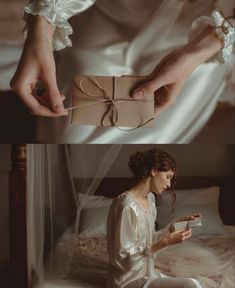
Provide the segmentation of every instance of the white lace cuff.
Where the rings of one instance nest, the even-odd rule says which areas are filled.
[[[54,50],[60,50],[68,46],[72,46],[72,43],[69,37],[73,32],[72,28],[68,21],[70,17],[80,13],[87,9],[94,4],[95,0],[37,0],[39,1],[34,1],[30,3],[23,8],[23,13],[24,13],[23,17],[26,22],[27,20],[27,14],[38,15],[42,16],[49,22],[57,26],[54,33],[52,43]]]
[[[208,25],[215,27],[215,30],[219,39],[222,43],[223,47],[220,52],[216,55],[216,57],[219,61],[223,63],[226,62],[230,55],[233,51],[233,46],[235,39],[235,29],[229,21],[225,18],[224,17],[220,11],[216,9],[212,13],[210,17],[206,16],[204,16],[200,17],[193,22],[191,30],[189,36],[189,40],[193,39],[197,35]]]

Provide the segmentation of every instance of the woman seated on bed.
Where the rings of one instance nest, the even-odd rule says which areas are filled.
[[[165,229],[155,232],[156,209],[155,198],[151,192],[158,194],[163,193],[167,188],[171,188],[176,176],[176,162],[169,154],[158,149],[154,148],[143,152],[137,152],[129,159],[129,167],[132,171],[136,179],[136,183],[132,188],[118,196],[112,203],[109,213],[107,227],[107,239],[109,259],[109,272],[108,287],[112,288],[117,287],[158,287],[162,288],[166,287],[183,288],[201,288],[202,286],[197,280],[190,278],[171,278],[155,270],[154,265],[154,257],[155,253],[166,246],[179,243],[191,237],[191,229],[177,231],[173,231],[171,223]],[[179,219],[182,221],[201,217],[200,215],[193,215]]]

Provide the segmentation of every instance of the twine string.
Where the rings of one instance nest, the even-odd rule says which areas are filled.
[[[146,125],[148,123],[154,119],[155,118],[152,118],[143,123],[140,123],[138,126],[131,129],[126,129],[120,128],[117,124],[119,119],[119,115],[117,107],[118,102],[119,103],[126,103],[138,101],[145,102],[154,101],[152,100],[147,100],[145,99],[141,100],[119,99],[114,99],[116,90],[116,78],[114,77],[112,78],[113,84],[112,96],[110,97],[108,92],[104,89],[96,79],[92,77],[88,77],[86,78],[82,78],[78,86],[76,82],[73,84],[82,92],[87,96],[94,101],[94,102],[86,104],[73,106],[74,107],[67,108],[64,110],[72,110],[90,106],[95,105],[99,103],[104,103],[108,105],[108,107],[101,120],[101,124],[104,128],[104,122],[108,117],[111,121],[111,125],[114,126],[120,130],[125,131],[130,131],[135,130]],[[101,93],[101,94],[94,93],[87,90],[84,86],[84,81],[86,80],[90,81],[93,85],[97,87]]]

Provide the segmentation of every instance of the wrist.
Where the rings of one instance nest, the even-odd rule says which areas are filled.
[[[151,252],[152,254],[158,252],[156,251],[160,250],[168,245],[167,242],[167,240],[165,239],[163,239],[159,241],[153,244],[152,244],[151,248]]]
[[[29,34],[34,33],[32,34],[39,32],[37,31],[42,31],[46,34],[43,35],[47,35],[50,39],[52,39],[55,29],[55,25],[54,25],[48,21],[42,16],[38,15],[29,15],[28,21],[29,27],[28,32],[29,30]]]
[[[161,244],[163,249],[165,247],[168,246],[168,244],[169,244],[167,239],[165,237],[164,240],[163,238],[161,242],[163,243]]]
[[[185,52],[194,64],[197,66],[207,61],[208,60],[220,51],[223,47],[223,45],[220,39],[218,38],[214,28],[209,26],[203,30],[201,34],[200,34],[183,48]]]

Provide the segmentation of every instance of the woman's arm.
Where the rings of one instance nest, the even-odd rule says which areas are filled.
[[[232,47],[235,40],[235,30],[232,24],[232,16],[234,19],[234,11],[230,6],[230,15],[225,16],[218,11],[220,10],[214,10],[210,17],[202,16],[193,23],[193,27],[189,43],[181,48],[175,50],[166,56],[157,66],[151,74],[147,77],[146,82],[133,92],[133,98],[140,99],[146,95],[154,93],[155,95],[155,114],[156,116],[174,104],[184,85],[187,79],[194,70],[201,64],[207,61],[216,55],[221,62],[226,61],[232,52]]]
[[[12,89],[22,100],[32,114],[42,116],[56,117],[68,114],[63,105],[64,96],[60,94],[56,80],[56,68],[53,54],[53,50],[59,50],[67,46],[71,46],[71,42],[69,36],[72,32],[72,28],[67,20],[72,16],[80,13],[91,6],[96,0],[51,0],[43,1],[39,0],[37,1],[31,1],[28,5],[24,7],[25,17],[24,17],[27,22],[28,33],[17,69],[10,83]],[[35,88],[38,81],[41,81],[46,91],[40,99],[35,97]]]
[[[176,231],[174,231],[174,228],[173,223],[177,222],[178,221],[186,221],[195,219],[199,217],[201,218],[203,217],[199,214],[195,214],[186,216],[182,217],[178,218],[180,219],[174,220],[168,224],[166,228],[156,231],[154,231],[153,236],[153,243],[151,247],[150,248],[150,253],[153,254],[169,245],[180,243],[189,238],[193,235],[191,229],[182,230]]]
[[[138,218],[134,211],[131,207],[120,202],[117,202],[113,208],[111,205],[111,212],[108,218],[107,229],[110,234],[107,239],[108,243],[109,258],[112,264],[117,267],[121,270],[126,271],[143,264],[145,260],[145,251],[146,247],[136,244],[137,239],[138,227]]]
[[[136,90],[133,95],[133,98],[140,99],[147,95],[154,93],[155,95],[155,114],[156,116],[174,104],[184,85],[187,79],[194,70],[197,67],[209,59],[214,55],[222,48],[222,44],[212,27],[208,27],[203,31],[187,45],[179,49],[175,50],[168,55],[159,63],[155,69],[147,78],[147,82]]]
[[[31,113],[37,115],[56,117],[55,116],[67,115],[67,113],[64,109],[63,102],[64,98],[60,93],[57,86],[56,77],[56,70],[52,45],[52,39],[55,27],[42,17],[38,15],[36,16],[31,16],[28,20],[29,26],[27,38],[25,42],[21,58],[16,71],[10,83],[13,90],[21,99],[28,108]],[[43,82],[46,92],[44,96],[49,103],[49,107],[45,105],[35,97],[35,89],[36,85],[39,80]]]
[[[156,242],[152,244],[151,249],[151,253],[153,254],[162,249],[170,245],[175,245],[173,244],[181,243],[192,236],[192,232],[191,229],[186,230],[172,232],[168,232],[163,238]]]

